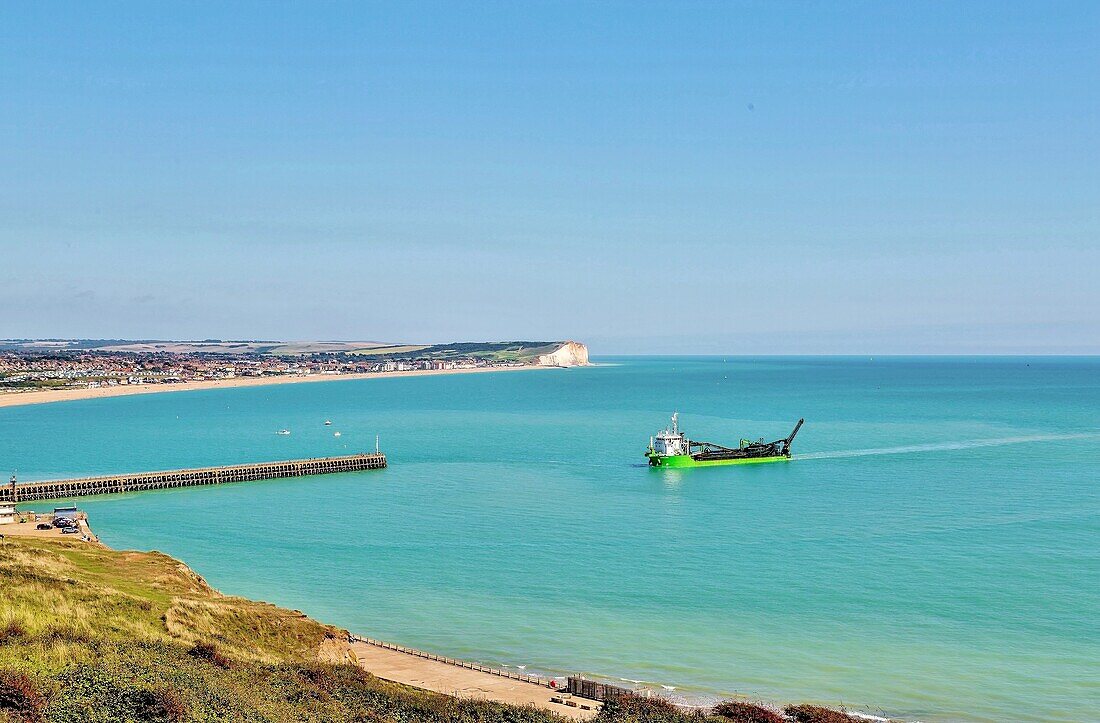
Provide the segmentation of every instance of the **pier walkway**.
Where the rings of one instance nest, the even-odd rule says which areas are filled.
[[[0,502],[23,502],[162,489],[325,474],[386,468],[387,462],[384,452],[334,457],[302,459],[227,466],[150,472],[11,484],[0,486]]]

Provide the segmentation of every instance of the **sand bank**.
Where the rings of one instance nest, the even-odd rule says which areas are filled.
[[[175,384],[159,384],[125,385],[85,389],[50,389],[21,392],[0,392],[0,408],[41,403],[95,399],[131,395],[192,391],[199,390],[301,383],[415,376],[425,376],[547,369],[558,368],[550,366],[527,365],[516,367],[496,367],[444,370],[425,370],[344,374],[327,374],[262,377],[247,377],[219,380],[186,382]]]

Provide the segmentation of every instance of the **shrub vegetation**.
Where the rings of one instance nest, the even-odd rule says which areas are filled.
[[[714,706],[713,714],[719,716],[735,723],[782,723],[786,720],[784,716],[772,710],[760,705],[741,701],[726,701]]]
[[[861,723],[861,719],[846,714],[842,712],[820,706],[803,704],[787,706],[784,710],[789,719],[798,723]]]

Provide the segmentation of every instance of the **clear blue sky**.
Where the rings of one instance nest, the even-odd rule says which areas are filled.
[[[319,338],[428,341],[576,337],[600,353],[637,352],[1100,352],[1100,3],[551,3],[8,3],[0,4],[0,337]]]

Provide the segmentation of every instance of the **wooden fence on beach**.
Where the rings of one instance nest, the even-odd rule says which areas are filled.
[[[334,457],[301,459],[226,466],[151,472],[22,483],[13,482],[0,488],[0,502],[22,502],[141,491],[315,475],[386,468],[387,462],[384,452]]]

